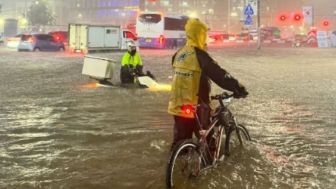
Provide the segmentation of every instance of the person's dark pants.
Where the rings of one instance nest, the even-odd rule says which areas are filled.
[[[178,116],[174,116],[174,122],[175,120],[174,127],[174,137],[172,145],[172,149],[179,141],[187,139],[191,139],[194,132],[198,137],[198,131],[196,125],[197,124],[195,119],[191,118],[186,118]]]
[[[200,137],[199,132],[200,127],[196,118],[187,118],[178,116],[174,116],[174,122],[175,120],[174,127],[174,137],[171,149],[175,148],[174,147],[179,141],[187,139],[191,139],[193,134],[193,132],[198,139]],[[207,106],[203,108],[204,109],[200,108],[197,110],[198,117],[200,118],[202,126],[201,125],[202,129],[207,129],[210,121],[209,119],[210,115],[210,109],[208,105]],[[208,135],[211,136],[211,135],[212,134]]]
[[[120,77],[121,83],[134,83],[134,76],[130,73],[129,68],[128,66],[122,66],[120,72]]]

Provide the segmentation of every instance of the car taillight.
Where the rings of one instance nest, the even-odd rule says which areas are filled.
[[[159,35],[161,36],[158,38],[159,45],[160,43],[162,45],[164,42],[165,41],[165,37],[163,35]]]
[[[27,41],[30,43],[33,43],[34,41],[32,37],[30,37],[30,39],[29,37]]]
[[[58,42],[59,42],[61,38],[59,37],[61,36],[55,36],[55,40]]]

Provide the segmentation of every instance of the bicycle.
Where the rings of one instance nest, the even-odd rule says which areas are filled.
[[[250,141],[251,139],[249,132],[243,124],[239,124],[230,110],[229,111],[228,105],[233,98],[233,94],[229,94],[224,91],[222,94],[211,96],[211,100],[219,100],[219,105],[215,110],[214,114],[210,118],[210,123],[206,130],[203,129],[198,116],[195,111],[201,105],[192,106],[188,108],[184,108],[184,111],[188,113],[194,113],[195,117],[197,121],[197,125],[200,136],[197,142],[190,139],[180,141],[173,149],[171,152],[167,166],[166,175],[166,184],[168,188],[175,186],[178,181],[182,181],[184,179],[188,179],[196,177],[200,175],[202,171],[208,168],[216,166],[217,162],[230,154],[230,140],[234,130],[240,143],[243,147],[244,141]],[[225,133],[225,140],[223,145],[222,143],[223,133]],[[224,149],[221,148],[224,145]]]

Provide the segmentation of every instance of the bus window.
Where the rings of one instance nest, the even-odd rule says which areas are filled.
[[[143,15],[139,16],[139,21],[143,23],[157,23],[161,21],[161,15],[159,14],[141,14]]]
[[[184,31],[184,28],[187,21],[187,19],[182,19],[167,17],[165,17],[164,20],[165,24],[164,25],[164,29],[167,30],[173,30]]]

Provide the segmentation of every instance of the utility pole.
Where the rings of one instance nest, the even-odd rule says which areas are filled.
[[[230,31],[230,23],[231,9],[231,5],[230,1],[232,0],[228,0],[228,10],[227,25],[227,31],[228,35]]]
[[[258,34],[257,49],[260,50],[261,48],[261,35],[260,20],[260,11],[261,13],[260,9],[261,5],[260,7],[260,0],[257,0],[257,28]]]

